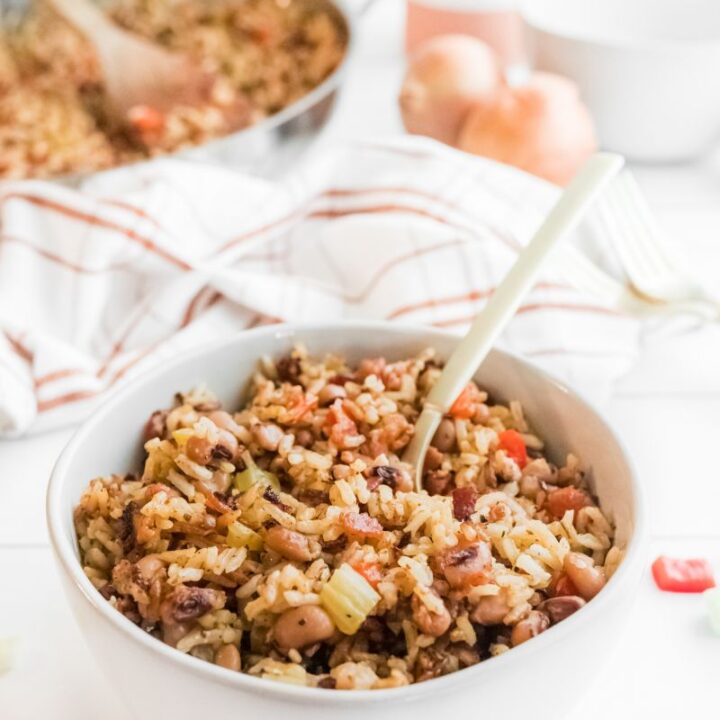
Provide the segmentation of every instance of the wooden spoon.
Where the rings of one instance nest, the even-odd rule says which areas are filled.
[[[620,170],[624,162],[622,157],[608,153],[597,153],[590,158],[567,188],[483,309],[476,317],[469,331],[452,354],[428,396],[415,428],[415,433],[403,456],[403,460],[415,466],[415,485],[418,492],[422,489],[423,467],[426,452],[442,418],[450,409],[453,403],[470,380],[491,349],[495,341],[516,311],[522,299],[535,283],[541,268],[555,246],[573,230],[603,188]]]
[[[213,79],[212,75],[202,70],[197,63],[185,55],[167,50],[118,26],[91,0],[46,0],[52,8],[84,35],[95,47],[102,69],[105,90],[111,109],[122,123],[127,122],[128,113],[133,107],[147,106],[163,113],[178,105],[199,105],[208,102]]]

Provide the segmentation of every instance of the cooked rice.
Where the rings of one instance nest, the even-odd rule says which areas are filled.
[[[91,44],[53,11],[49,3],[37,2],[15,30],[7,30],[0,39],[0,177],[19,178],[53,176],[94,171],[190,147],[224,135],[234,129],[239,113],[248,125],[277,112],[319,85],[339,64],[346,50],[345,31],[329,6],[310,0],[218,0],[110,0],[106,9],[119,24],[170,49],[186,53],[216,77],[208,103],[201,107],[178,106],[164,116],[144,114],[153,121],[119,128],[111,124],[104,107],[101,71]],[[227,111],[242,106],[242,113]]]
[[[397,363],[371,357],[352,369],[336,356],[314,362],[301,347],[255,375],[250,400],[233,415],[223,412],[214,396],[204,389],[177,396],[174,407],[154,414],[146,428],[146,464],[138,475],[112,475],[91,481],[76,510],[75,521],[83,564],[90,580],[118,610],[152,635],[196,657],[227,665],[228,650],[237,661],[232,670],[302,685],[341,689],[396,687],[453,672],[509,650],[552,601],[580,606],[596,592],[574,575],[567,559],[584,557],[596,582],[612,575],[623,555],[613,544],[613,526],[597,506],[578,459],[571,455],[560,469],[541,455],[542,442],[532,434],[519,403],[493,404],[473,382],[464,408],[453,407],[445,427],[452,439],[428,456],[424,485],[434,493],[413,491],[410,468],[400,460],[426,395],[441,371],[431,351]],[[336,570],[348,564],[372,599],[355,633],[335,630],[308,644],[280,642],[279,619],[310,611],[333,622],[327,591]],[[302,558],[272,536],[292,537],[304,549]],[[230,525],[251,539],[237,543],[230,537]],[[264,479],[242,483],[253,465]]]

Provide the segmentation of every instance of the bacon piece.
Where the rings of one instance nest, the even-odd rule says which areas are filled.
[[[593,503],[587,493],[574,487],[570,486],[554,490],[549,492],[546,500],[547,508],[554,517],[561,519],[567,510],[577,511]]]
[[[452,491],[453,507],[453,513],[456,519],[462,521],[467,520],[475,510],[475,506],[478,496],[476,488],[472,486],[465,486],[467,487],[457,488]]]
[[[347,436],[355,436],[359,433],[356,424],[344,411],[341,399],[337,399],[329,409],[323,429],[326,433],[329,440],[338,448],[344,448]]]
[[[290,356],[286,356],[281,358],[275,363],[278,376],[281,381],[293,384],[298,384],[301,373],[301,364],[299,359]]]
[[[144,443],[155,438],[163,438],[166,432],[166,420],[169,412],[165,410],[158,410],[151,414],[145,426],[143,434]]]
[[[378,538],[382,536],[383,532],[383,528],[380,522],[366,513],[347,512],[342,517],[342,523],[346,534],[355,538],[365,539],[370,538]]]

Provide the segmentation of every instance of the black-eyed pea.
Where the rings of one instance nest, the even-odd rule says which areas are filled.
[[[235,645],[227,644],[220,647],[215,656],[215,664],[225,668],[236,672],[241,670],[241,657],[238,649]]]
[[[539,604],[537,609],[547,615],[550,619],[553,625],[567,618],[586,604],[585,600],[579,596],[569,595],[564,596],[557,596],[546,600]]]
[[[439,425],[430,444],[442,453],[449,452],[454,449],[456,441],[456,433],[455,424],[453,420],[449,418],[443,418]]]
[[[575,587],[581,597],[585,600],[591,600],[604,586],[606,582],[606,577],[604,571],[601,567],[595,567],[591,558],[581,553],[574,552],[570,552],[565,556],[564,563],[564,569],[569,579]]]
[[[506,615],[510,612],[510,608],[506,598],[505,594],[501,592],[495,595],[490,595],[482,597],[471,613],[470,617],[472,621],[484,625],[496,625],[501,623]]]
[[[347,397],[347,392],[342,385],[332,384],[327,384],[318,392],[318,402],[321,407],[330,405],[337,399],[343,399]]]
[[[187,441],[185,448],[185,453],[191,461],[199,465],[205,466],[212,458],[214,446],[207,438],[202,437],[192,436]]]
[[[321,607],[314,605],[305,605],[287,610],[277,619],[273,631],[274,638],[278,647],[283,650],[300,649],[328,639],[334,635],[335,627],[328,613]]]
[[[550,620],[546,614],[536,610],[532,610],[527,617],[517,623],[513,628],[511,634],[511,642],[513,647],[517,646],[538,635],[547,630],[550,625]]]
[[[452,619],[450,614],[441,598],[432,590],[428,590],[437,600],[436,607],[430,609],[417,594],[413,594],[411,602],[413,619],[422,633],[434,637],[439,637],[447,631],[452,623]]]
[[[253,438],[258,445],[265,450],[272,452],[276,451],[281,440],[284,434],[280,427],[272,423],[265,423],[252,426],[252,432]]]
[[[288,560],[303,562],[308,561],[313,559],[313,553],[311,552],[309,540],[304,534],[276,525],[267,530],[265,537],[265,542],[266,546]]]

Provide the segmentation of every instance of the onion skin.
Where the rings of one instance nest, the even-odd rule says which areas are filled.
[[[488,46],[473,37],[462,35],[442,35],[434,38],[423,44],[411,58],[399,98],[400,108],[404,125],[408,132],[428,136],[448,144],[454,145],[471,108],[493,103],[505,85],[496,55]]]
[[[494,105],[476,105],[468,116],[458,137],[457,148],[515,166],[559,185],[567,184],[582,164],[598,147],[593,123],[588,111],[581,101],[575,84],[565,78],[547,73],[534,73],[526,85],[507,89]]]

